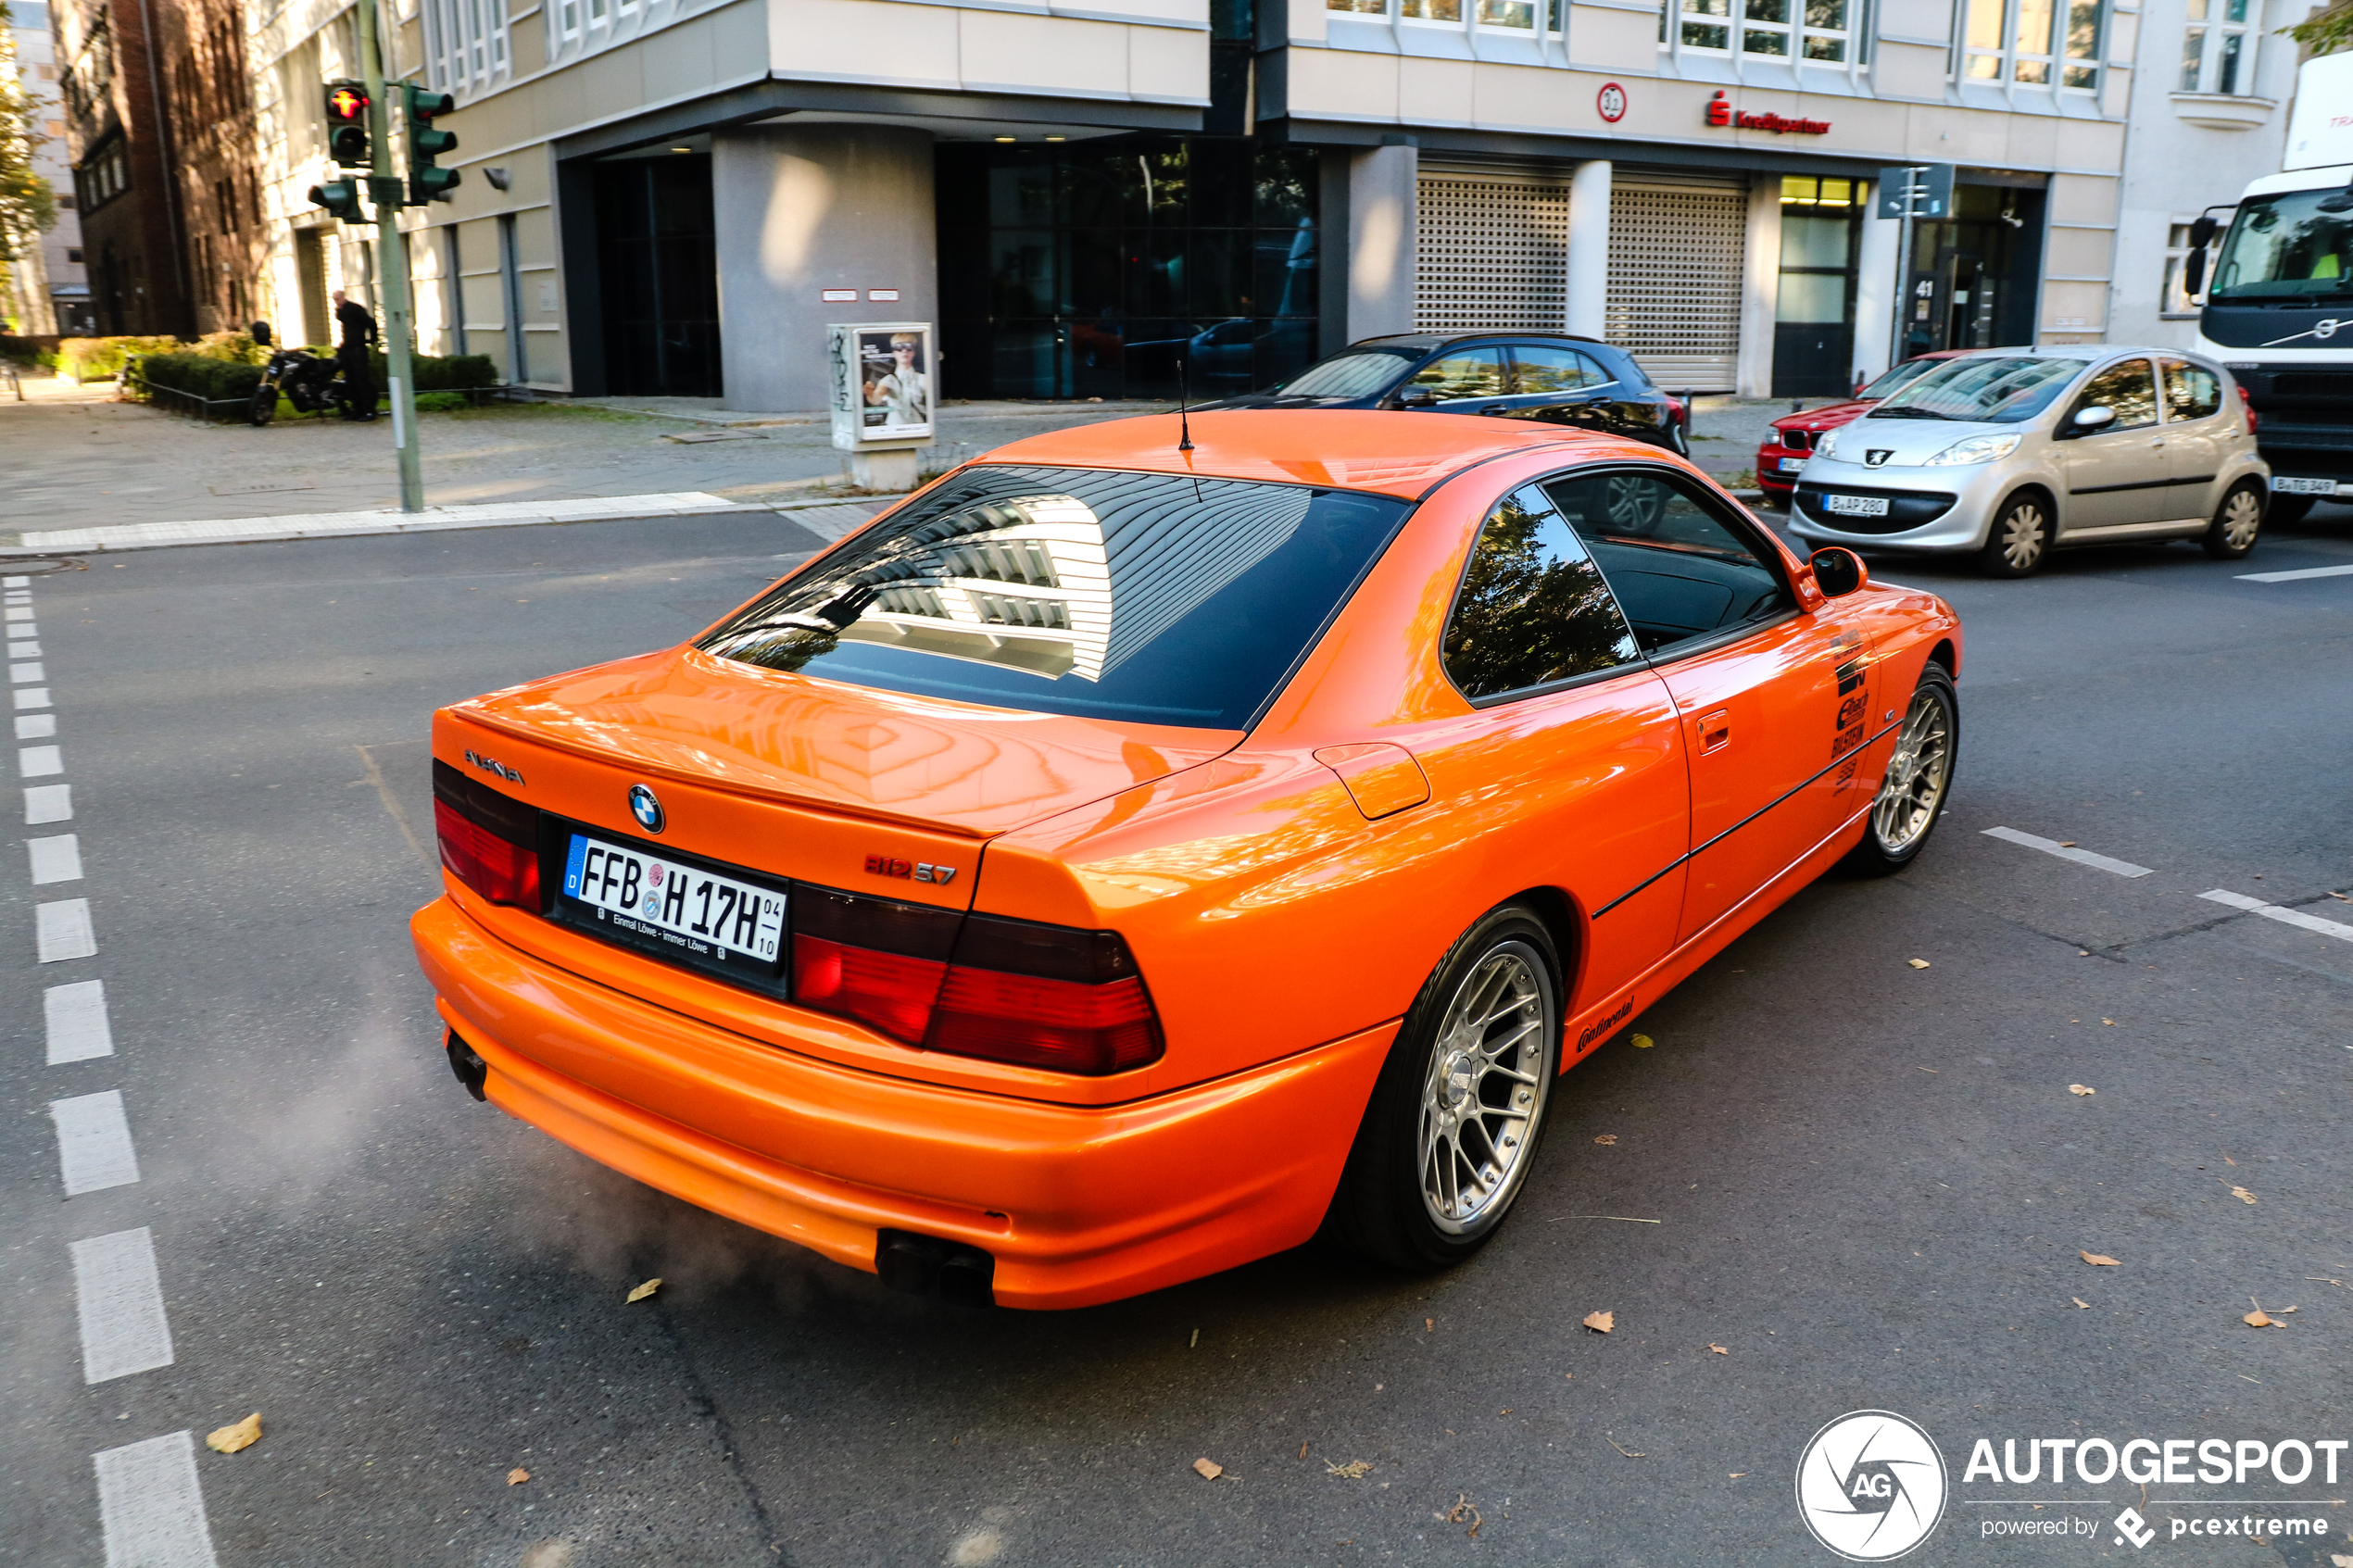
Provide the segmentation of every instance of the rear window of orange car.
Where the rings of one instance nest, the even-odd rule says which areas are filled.
[[[700,640],[703,651],[749,663],[869,686],[1020,709],[1130,721],[1214,728],[1248,728],[1396,531],[1410,505],[1391,497],[1300,485],[1090,470],[984,465],[968,470],[806,567]]]

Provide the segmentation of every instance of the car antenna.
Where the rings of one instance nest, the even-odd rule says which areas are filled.
[[[1188,358],[1181,358],[1176,360],[1179,382],[1180,440],[1176,449],[1181,452],[1194,451],[1194,444],[1190,441],[1189,425],[1187,379]]]

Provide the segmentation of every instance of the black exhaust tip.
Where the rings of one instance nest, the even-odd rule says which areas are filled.
[[[486,1100],[485,1086],[488,1063],[453,1030],[448,1032],[446,1046],[448,1060],[454,1075],[472,1097],[479,1102]]]
[[[892,1289],[916,1295],[935,1296],[950,1305],[970,1308],[993,1307],[994,1258],[985,1250],[968,1245],[902,1231],[887,1229],[878,1232],[875,1270],[885,1285]]]

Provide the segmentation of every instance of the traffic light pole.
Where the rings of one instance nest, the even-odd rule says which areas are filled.
[[[369,104],[371,161],[370,187],[375,204],[378,236],[376,274],[381,282],[384,317],[382,332],[387,360],[391,412],[403,512],[423,510],[422,467],[416,439],[409,266],[404,233],[397,223],[405,184],[395,170],[383,56],[379,44],[376,0],[358,0],[356,6],[359,52]]]

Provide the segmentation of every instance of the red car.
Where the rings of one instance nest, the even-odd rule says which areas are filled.
[[[1940,362],[1975,350],[1964,349],[1932,352],[1902,362],[1866,386],[1852,399],[1789,415],[1774,421],[1771,436],[1759,446],[1755,467],[1757,483],[1769,502],[1787,508],[1800,470],[1824,433],[1842,426],[1863,415],[1873,403],[1888,396]]]

